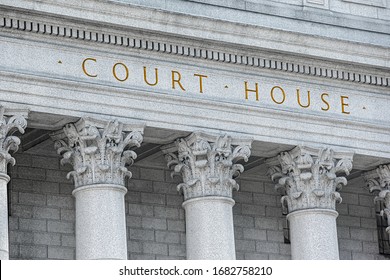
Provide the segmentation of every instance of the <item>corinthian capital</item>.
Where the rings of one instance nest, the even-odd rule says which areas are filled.
[[[78,122],[65,125],[63,129],[51,135],[55,142],[55,146],[58,154],[62,155],[61,164],[71,164],[74,170],[68,173],[68,179],[72,176],[76,187],[94,184],[109,184],[124,185],[125,178],[133,176],[126,166],[132,165],[137,156],[130,148],[135,147],[139,147],[143,139],[142,135],[143,129],[141,126],[128,125],[120,123],[116,120],[110,121],[102,121],[90,118],[82,118]]]
[[[173,168],[172,176],[177,175],[183,177],[183,183],[178,185],[178,190],[183,192],[185,200],[196,197],[213,196],[222,196],[231,198],[233,189],[238,190],[239,186],[234,179],[244,170],[243,165],[235,163],[242,158],[246,162],[250,155],[251,139],[234,139],[228,135],[220,136],[212,135],[200,132],[195,132],[186,138],[176,140],[174,144],[168,145],[162,149],[168,163],[168,167]]]
[[[6,113],[4,107],[0,107],[0,172],[5,173],[7,172],[7,164],[10,163],[13,165],[15,164],[15,159],[11,156],[9,152],[12,151],[16,152],[18,150],[20,143],[20,139],[16,136],[12,135],[17,131],[23,134],[28,122],[26,120],[22,115],[12,115],[10,116],[8,112]]]
[[[305,209],[314,208],[330,209],[335,210],[335,203],[342,201],[339,191],[343,185],[347,184],[346,178],[337,174],[344,173],[348,175],[352,168],[352,153],[340,153],[327,148],[322,149],[305,147],[297,147],[289,152],[283,152],[277,157],[266,161],[270,167],[268,173],[276,184],[276,189],[284,194],[281,200],[283,207],[287,207],[289,212]]]
[[[389,226],[386,230],[390,235],[390,175],[390,164],[385,165],[381,165],[377,168],[368,172],[363,173],[364,178],[367,186],[370,192],[376,192],[377,196],[375,197],[374,201],[383,201],[385,208],[381,213],[381,215],[386,216],[388,221]]]

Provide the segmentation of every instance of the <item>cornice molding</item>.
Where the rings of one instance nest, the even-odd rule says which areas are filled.
[[[170,43],[149,39],[141,39],[133,36],[94,31],[89,31],[77,27],[20,19],[13,17],[4,16],[0,18],[0,28],[5,29],[9,29],[58,37],[62,37],[91,42],[96,43],[114,45],[129,48],[164,53],[174,56],[189,57],[193,58],[252,67],[261,68],[277,71],[289,72],[295,74],[350,82],[382,87],[390,87],[390,77],[375,75],[337,69],[333,69],[329,67],[317,66],[299,63],[283,61],[272,57],[265,57],[227,52],[204,47],[200,48],[182,44]]]

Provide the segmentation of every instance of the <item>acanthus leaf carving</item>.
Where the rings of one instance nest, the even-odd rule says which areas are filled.
[[[58,154],[62,155],[61,164],[71,164],[74,170],[68,173],[68,179],[72,177],[75,183],[76,188],[81,186],[95,184],[111,184],[124,185],[125,178],[131,178],[132,174],[126,167],[132,165],[137,156],[130,148],[135,147],[139,147],[142,141],[142,130],[133,130],[128,124],[125,131],[124,125],[117,120],[109,121],[104,124],[90,119],[82,119],[78,122],[65,125],[61,137],[52,135],[55,140],[55,146]]]
[[[250,148],[252,140],[246,139],[234,139],[227,135],[219,136],[211,135],[200,132],[196,132],[184,139],[177,139],[174,144],[163,148],[167,162],[167,166],[173,170],[170,176],[180,175],[184,183],[178,184],[178,190],[183,192],[185,200],[196,197],[213,196],[217,196],[232,197],[232,191],[240,188],[234,179],[240,175],[244,170],[243,165],[236,162],[239,160],[247,161],[250,155]]]
[[[288,208],[288,212],[292,212],[298,210],[314,208],[329,209],[335,210],[335,203],[342,200],[338,192],[347,182],[346,178],[338,175],[342,173],[348,174],[352,168],[352,153],[338,153],[329,148],[319,149],[304,147],[297,147],[289,152],[282,152],[275,158],[267,160],[267,164],[269,165],[269,169],[267,173],[275,183],[276,190],[283,195],[282,200],[282,206]]]
[[[0,172],[7,173],[7,166],[9,162],[13,166],[15,163],[15,159],[10,155],[10,151],[16,152],[18,150],[20,143],[20,139],[16,136],[12,135],[18,131],[22,134],[24,133],[27,126],[27,121],[23,116],[19,115],[10,116],[6,116],[4,107],[0,106]]]
[[[365,179],[366,185],[371,193],[375,192],[377,194],[374,200],[375,203],[379,201],[383,202],[385,209],[381,210],[381,215],[387,218],[388,226],[386,230],[390,236],[390,164],[383,164],[385,165],[380,165],[375,169],[370,171],[363,174],[363,178]]]

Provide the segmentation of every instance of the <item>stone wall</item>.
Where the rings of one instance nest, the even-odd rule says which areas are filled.
[[[133,173],[133,177],[128,184],[128,192],[125,198],[128,206],[127,213],[128,243],[129,259],[185,259],[186,254],[185,245],[185,230],[184,211],[181,206],[184,198],[176,192],[177,181],[171,179],[169,171],[161,169],[151,169],[139,167],[130,168]]]
[[[374,204],[374,195],[369,193],[363,186],[365,185],[362,176],[349,181],[346,187],[340,192],[343,200],[342,203],[337,205],[337,211],[339,212],[339,216],[337,220],[338,228],[339,247],[340,253],[340,259],[365,259],[383,259],[384,257],[378,254],[378,238]]]
[[[39,153],[24,153],[16,154],[17,165],[11,170],[11,204],[9,221],[10,225],[10,259],[75,259],[74,214],[74,199],[71,194],[74,185],[65,178],[69,168],[60,166],[58,157],[53,151],[44,157]],[[125,197],[126,201],[126,216],[129,259],[185,259],[185,213],[181,206],[184,198],[176,192],[176,188],[179,178],[171,178],[169,170],[149,168],[135,165],[131,169],[133,177],[128,184],[128,192]],[[283,230],[285,217],[281,214],[280,197],[274,190],[273,184],[265,179],[249,179],[244,172],[240,180],[240,191],[233,193],[236,204],[233,208],[237,259],[290,259],[290,245],[284,243]],[[341,193],[344,201],[336,207],[340,215],[338,219],[338,231],[340,254],[340,259],[384,259],[378,252],[378,247],[375,214],[373,206],[373,196],[363,188],[364,182],[360,177],[350,181]]]
[[[11,191],[11,202],[9,222],[10,259],[75,259],[75,245],[74,226],[75,216],[74,207],[75,203],[71,193],[73,189],[73,184],[66,179],[66,175],[69,169],[66,167],[61,167],[59,163],[59,158],[54,152],[49,155],[44,157],[40,155],[26,153],[14,155],[18,164],[10,170],[11,179],[9,187]]]
[[[283,229],[285,217],[282,214],[280,203],[280,197],[274,190],[273,183],[256,180],[245,180],[245,174],[240,181],[240,190],[234,193],[234,197],[236,204],[234,207],[234,218],[237,259],[291,259],[290,252],[290,244],[284,244]]]

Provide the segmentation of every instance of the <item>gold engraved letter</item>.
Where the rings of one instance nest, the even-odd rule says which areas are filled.
[[[113,69],[112,69],[114,77],[119,81],[123,82],[127,80],[129,76],[129,71],[126,65],[120,62],[119,62],[115,64],[114,63]],[[116,73],[116,69],[118,65],[121,65],[125,70],[125,77],[122,79],[119,78]]]
[[[297,99],[298,103],[301,107],[306,108],[310,107],[310,91],[307,91],[308,97],[307,105],[303,105],[301,104],[300,95],[300,91],[301,90],[297,89]]]
[[[155,82],[153,83],[148,82],[147,77],[146,71],[146,67],[145,66],[143,67],[144,79],[145,83],[149,85],[150,86],[156,86],[158,83],[158,68],[155,68]]]
[[[284,103],[286,96],[284,91],[283,88],[282,88],[279,86],[275,86],[271,89],[270,96],[271,94],[271,98],[276,104],[280,104]],[[283,96],[282,100],[278,102],[274,97],[274,91],[275,89],[279,89],[281,92]]]
[[[173,71],[171,71],[172,75],[171,77],[172,79],[172,88],[175,89],[175,83],[177,83],[184,92],[185,90],[180,81],[181,80],[181,76],[180,72],[176,71],[171,70]],[[178,75],[178,78],[174,77],[177,75]]]
[[[86,67],[86,62],[88,61],[92,61],[96,62],[96,59],[94,58],[87,58],[83,60],[82,65],[82,69],[85,74],[86,75],[90,77],[97,77],[97,74],[93,75],[95,74],[91,74],[87,72]]]
[[[347,103],[345,103],[345,99],[349,99],[349,97],[347,96],[341,96],[341,105],[342,113],[346,114],[350,114],[350,112],[346,111],[345,112],[345,107],[347,107],[350,105]]]
[[[194,76],[199,77],[199,92],[202,93],[203,93],[203,80],[201,79],[205,78],[208,78],[208,76],[199,74],[194,74]]]
[[[327,93],[323,93],[321,96],[321,100],[325,103],[327,107],[325,108],[321,107],[321,110],[326,111],[328,111],[330,108],[330,104],[329,106],[328,100],[327,102],[324,98],[325,96],[329,97],[329,94]]]
[[[248,99],[248,92],[255,92],[256,94],[256,101],[259,101],[258,83],[255,83],[255,90],[249,89],[248,88],[248,82],[246,81],[244,82],[245,88],[245,99]]]

